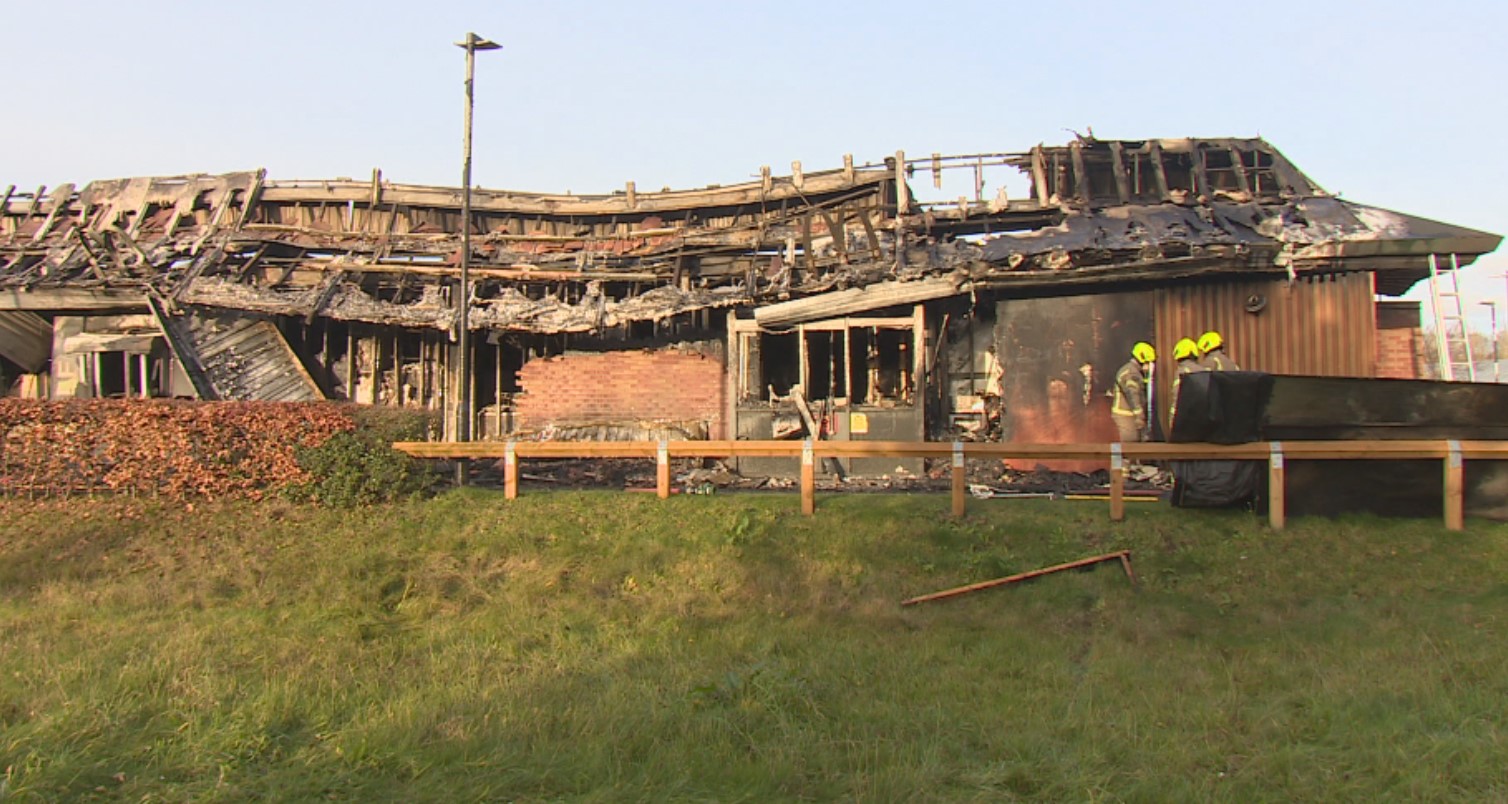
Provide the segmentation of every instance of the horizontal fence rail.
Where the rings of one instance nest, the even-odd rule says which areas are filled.
[[[654,459],[657,464],[657,492],[662,499],[670,496],[670,458],[788,457],[799,460],[802,513],[815,512],[815,465],[823,458],[951,458],[952,513],[963,517],[966,505],[966,459],[1107,460],[1110,468],[1110,517],[1117,522],[1124,519],[1125,464],[1132,461],[1201,460],[1255,460],[1269,463],[1269,523],[1276,530],[1285,526],[1285,460],[1441,460],[1443,465],[1445,527],[1459,531],[1464,525],[1464,460],[1508,460],[1508,441],[1427,440],[1258,442],[1230,445],[1199,443],[1110,443],[1038,444],[986,442],[844,441],[704,441],[678,440],[607,442],[395,442],[392,447],[418,459],[503,459],[506,499],[518,496],[518,462],[524,458],[573,459],[633,458]]]

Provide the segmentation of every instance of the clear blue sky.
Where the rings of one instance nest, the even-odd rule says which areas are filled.
[[[633,179],[641,190],[743,181],[766,163],[783,173],[797,159],[810,170],[837,167],[844,152],[870,162],[902,148],[910,154],[1019,150],[1091,128],[1102,138],[1264,135],[1321,185],[1354,200],[1501,233],[1508,229],[1508,150],[1499,133],[1506,128],[1508,2],[1216,2],[943,3],[693,2],[190,2],[77,0],[45,3],[5,0],[0,48],[7,65],[0,142],[0,184],[25,188],[110,177],[268,168],[273,178],[367,177],[378,166],[391,181],[458,185],[464,55],[451,44],[471,29],[506,46],[478,57],[474,180],[483,187],[606,193]],[[1470,302],[1490,297],[1508,306],[1508,257],[1493,254],[1462,276]]]

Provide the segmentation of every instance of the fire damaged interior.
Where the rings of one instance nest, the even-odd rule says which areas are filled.
[[[1274,373],[1348,377],[1417,376],[1390,363],[1390,333],[1419,329],[1391,303],[1380,326],[1378,296],[1397,296],[1429,274],[1432,255],[1457,268],[1498,247],[1500,236],[1354,203],[1326,193],[1263,139],[1103,140],[1082,136],[1066,144],[1015,152],[909,158],[902,152],[877,162],[777,175],[764,166],[754,181],[699,189],[578,195],[475,189],[467,222],[459,189],[367,180],[273,180],[264,172],[107,180],[0,194],[0,370],[6,394],[43,398],[176,396],[205,399],[334,400],[435,410],[452,436],[465,393],[476,438],[803,438],[905,440],[949,438],[1031,441],[1114,441],[1107,390],[1133,343],[1147,339],[1166,353],[1177,338],[1217,328],[1243,368]],[[953,200],[924,202],[912,187],[921,178],[940,190],[945,176],[974,188]],[[985,187],[1003,173],[1029,188],[1020,199]],[[855,474],[893,472],[897,462],[874,459],[842,467]],[[470,349],[461,355],[457,331],[463,294],[469,303]],[[470,229],[469,288],[459,285],[463,226]],[[1170,354],[1153,398],[1167,398]]]

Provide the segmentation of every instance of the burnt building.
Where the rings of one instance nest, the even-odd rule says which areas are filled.
[[[262,172],[109,180],[0,195],[0,368],[7,393],[46,398],[184,396],[206,399],[340,400],[436,410],[454,433],[463,393],[479,438],[764,438],[912,439],[958,437],[1051,441],[1113,441],[1106,391],[1134,341],[1155,342],[1169,364],[1175,339],[1217,328],[1242,367],[1276,373],[1363,377],[1417,371],[1417,361],[1395,356],[1400,342],[1417,343],[1418,315],[1388,301],[1428,275],[1432,264],[1455,269],[1498,247],[1499,236],[1350,202],[1328,194],[1261,139],[1078,140],[1022,152],[888,159],[817,172],[761,170],[758,181],[691,190],[642,192],[632,183],[609,195],[559,195],[477,189],[465,222],[460,190],[371,180],[281,181]],[[910,183],[947,174],[974,178],[974,191],[948,202],[921,203]],[[988,171],[1017,172],[1031,189],[1018,198],[983,191]],[[470,287],[458,282],[463,225],[471,227]],[[469,306],[470,354],[459,353],[457,329],[463,294]]]

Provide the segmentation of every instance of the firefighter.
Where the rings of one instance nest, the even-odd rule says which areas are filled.
[[[1169,422],[1171,428],[1175,420],[1180,386],[1182,377],[1188,374],[1210,370],[1200,362],[1201,353],[1197,344],[1192,338],[1182,338],[1175,344],[1173,352],[1176,363],[1176,373],[1171,386],[1171,401],[1169,407]]]
[[[1139,341],[1132,347],[1130,360],[1116,372],[1112,394],[1112,417],[1120,442],[1139,442],[1148,440],[1149,422],[1147,400],[1147,390],[1150,376],[1156,360],[1156,352],[1151,344]]]
[[[1200,336],[1197,343],[1198,349],[1201,355],[1200,362],[1208,371],[1237,371],[1241,370],[1235,361],[1225,352],[1223,338],[1217,331],[1210,330]]]

